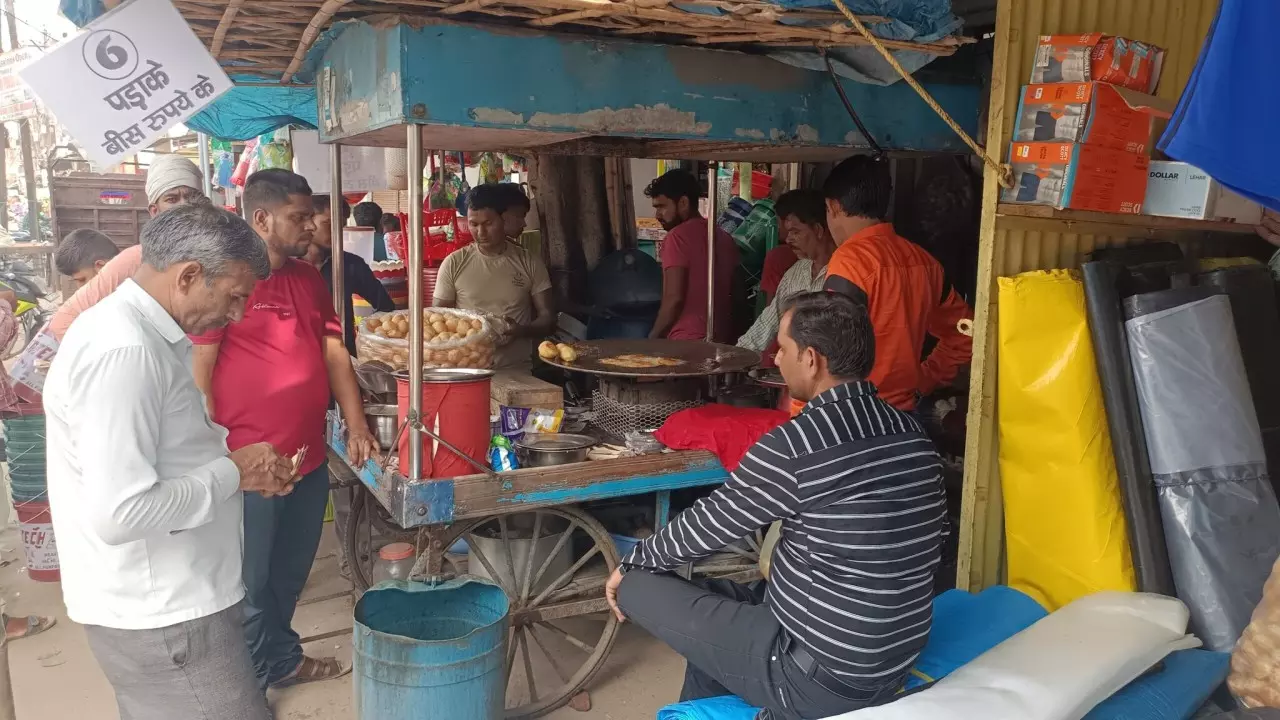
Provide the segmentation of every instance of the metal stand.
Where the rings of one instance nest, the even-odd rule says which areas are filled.
[[[345,340],[347,330],[344,293],[347,292],[344,281],[344,255],[343,244],[344,236],[341,210],[344,200],[342,194],[342,178],[341,145],[335,141],[330,147],[330,171],[331,177],[330,192],[331,236],[331,265],[333,296],[333,303],[338,312],[339,320],[342,326],[342,336]]]
[[[716,343],[717,339],[714,334],[715,322],[715,278],[716,261],[715,246],[716,214],[718,203],[718,163],[712,160],[708,165],[708,182],[707,245],[707,324],[705,341]]]
[[[421,418],[423,310],[423,235],[424,231],[422,165],[423,157],[421,127],[410,123],[407,127],[407,161],[409,176],[408,203],[409,228],[407,262],[409,299],[409,358],[408,362],[409,384],[409,417]],[[422,473],[422,438],[418,429],[410,427],[409,467],[402,470],[411,481],[420,480]]]

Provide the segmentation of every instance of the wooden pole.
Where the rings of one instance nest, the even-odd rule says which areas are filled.
[[[27,195],[28,213],[30,229],[30,241],[40,242],[39,207],[35,177],[36,173],[32,151],[32,138],[29,119],[25,118],[19,120],[21,148]],[[4,8],[7,21],[10,49],[15,50],[19,47],[15,19],[15,0],[4,0]]]

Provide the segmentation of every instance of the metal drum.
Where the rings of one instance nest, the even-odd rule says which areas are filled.
[[[451,580],[437,585],[399,581],[382,582],[362,595],[354,610],[353,676],[355,717],[362,720],[498,720],[504,716],[506,683],[505,658],[510,621],[508,598],[501,588],[483,580]]]

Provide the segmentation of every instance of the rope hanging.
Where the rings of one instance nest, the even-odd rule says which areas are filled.
[[[903,79],[924,101],[971,149],[989,168],[995,171],[1001,185],[1007,188],[1013,187],[1013,178],[1012,169],[1009,165],[1001,163],[989,155],[986,150],[965,132],[958,124],[898,62],[878,38],[871,34],[864,24],[848,7],[842,0],[831,0],[859,33],[864,37]]]

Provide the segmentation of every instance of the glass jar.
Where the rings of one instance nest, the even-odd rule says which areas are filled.
[[[372,580],[374,584],[389,580],[407,581],[415,561],[415,550],[413,544],[402,542],[387,544],[380,549],[373,569]]]

